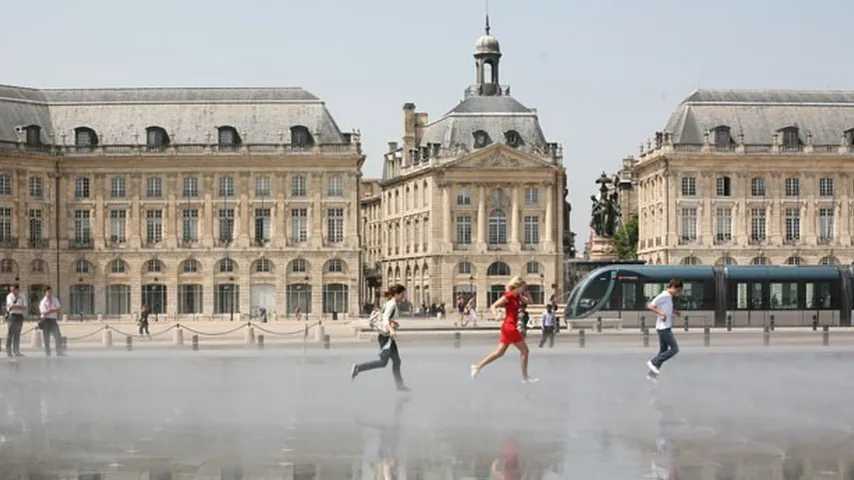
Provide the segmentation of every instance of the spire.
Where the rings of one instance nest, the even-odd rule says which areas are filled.
[[[488,14],[489,8],[489,1],[485,0],[485,33],[486,35],[490,35],[489,13]]]

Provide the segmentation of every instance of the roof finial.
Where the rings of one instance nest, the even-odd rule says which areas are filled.
[[[486,35],[489,35],[490,33],[489,15],[488,12],[489,8],[489,4],[488,0],[485,0],[485,8],[486,14],[485,19],[486,17],[485,27],[485,31]]]

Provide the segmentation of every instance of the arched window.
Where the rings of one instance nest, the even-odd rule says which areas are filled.
[[[790,126],[779,130],[779,132],[782,137],[781,142],[781,146],[786,150],[799,150],[801,145],[801,141],[799,135],[799,131],[798,127]]]
[[[161,273],[164,269],[163,264],[160,260],[156,259],[151,259],[146,262],[145,267],[145,273]]]
[[[726,126],[719,126],[713,129],[713,138],[714,146],[718,149],[728,149],[732,147],[733,141],[731,136],[731,132],[730,127]]]
[[[700,265],[701,261],[697,257],[693,256],[690,256],[683,258],[681,262],[682,265]]]
[[[507,244],[507,222],[505,213],[501,209],[496,209],[491,212],[488,219],[488,243],[492,245]]]
[[[48,268],[47,264],[44,260],[38,259],[34,259],[31,264],[31,273],[47,273]]]
[[[41,139],[41,127],[37,125],[31,125],[24,127],[25,139],[26,145],[31,146],[38,146],[42,144]]]
[[[0,260],[0,273],[16,273],[17,267],[15,261],[9,258],[4,258],[6,259]]]
[[[786,259],[785,263],[786,265],[795,266],[802,265],[803,263],[802,258],[798,256],[791,256]]]
[[[819,260],[819,264],[822,265],[839,265],[839,260],[834,256],[825,256]]]
[[[516,148],[524,144],[521,136],[518,131],[514,130],[509,130],[504,133],[506,145]]]
[[[80,274],[86,274],[93,273],[93,268],[90,262],[84,259],[80,259],[75,262],[74,267],[74,272]]]
[[[314,146],[314,140],[308,128],[301,125],[297,125],[290,128],[291,136],[291,144],[293,147],[304,148],[309,148]]]
[[[329,273],[344,273],[344,262],[339,259],[332,259],[327,262],[326,266],[325,271]]]
[[[159,150],[167,147],[170,143],[169,137],[165,129],[155,126],[151,126],[146,129],[146,145],[148,149],[155,150]]]
[[[201,270],[199,261],[192,259],[187,259],[182,263],[181,268],[181,273],[197,273]]]
[[[306,259],[298,258],[291,261],[289,271],[293,273],[304,273],[308,271],[308,265]],[[389,271],[389,275],[391,274]]]
[[[98,145],[98,138],[96,132],[92,129],[88,127],[79,127],[75,129],[75,146],[83,148],[93,147]]]
[[[271,273],[273,270],[273,263],[269,259],[265,258],[260,258],[255,262],[253,270],[257,273]]]
[[[230,126],[222,126],[218,128],[218,146],[221,148],[234,148],[242,144],[241,139],[236,129]]]
[[[542,271],[541,265],[537,262],[535,261],[531,261],[526,264],[526,270],[527,274],[540,274]]]
[[[754,257],[751,261],[752,266],[753,265],[770,265],[770,262],[768,258],[764,256],[757,256],[759,257]]]
[[[737,263],[734,258],[733,258],[729,256],[725,256],[720,258],[715,262],[716,267],[717,266],[718,266],[736,265]]]
[[[473,132],[474,142],[474,148],[482,148],[487,146],[492,143],[492,141],[487,132],[482,130],[478,130]]]
[[[462,274],[469,275],[473,273],[473,267],[471,263],[469,262],[460,262],[457,267],[457,272],[458,274]]]
[[[218,268],[219,273],[229,273],[233,272],[237,270],[237,265],[235,261],[229,258],[225,258],[219,261]]]
[[[127,273],[128,269],[126,264],[123,260],[119,259],[114,259],[116,260],[111,261],[108,267],[110,273],[115,274],[122,274]]]
[[[487,274],[489,276],[507,276],[511,275],[511,271],[509,266],[506,263],[499,261],[493,263],[488,267]]]

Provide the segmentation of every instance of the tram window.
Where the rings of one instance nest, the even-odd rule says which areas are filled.
[[[798,292],[798,284],[794,282],[789,282],[785,283],[770,283],[770,309],[799,309]]]
[[[701,310],[705,308],[704,285],[702,282],[684,282],[683,290],[677,301],[678,308],[682,310]]]
[[[818,282],[816,283],[807,283],[805,288],[806,308],[819,310],[824,309],[833,309],[835,302],[833,297],[832,284],[828,282]]]
[[[643,296],[644,304],[642,307],[644,310],[648,304],[659,294],[666,288],[666,283],[643,283]]]
[[[608,291],[611,281],[610,276],[605,273],[590,282],[579,295],[577,311],[575,315],[583,315],[597,306],[604,298]]]
[[[760,310],[764,309],[763,296],[763,285],[760,283],[753,283],[741,282],[731,286],[730,295],[730,307],[739,310]]]
[[[620,289],[620,310],[634,310],[643,309],[643,305],[638,306],[637,295],[637,284],[632,282],[621,282]]]
[[[748,309],[748,285],[745,283],[738,283],[736,287],[736,293],[735,297],[736,303],[735,307],[740,310],[744,310]]]
[[[764,309],[763,304],[763,289],[761,283],[750,283],[749,286],[749,309],[754,310],[760,310]]]

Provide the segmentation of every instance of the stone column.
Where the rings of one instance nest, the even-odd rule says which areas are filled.
[[[284,194],[283,192],[278,192],[276,200],[276,206],[274,210],[273,218],[271,220],[271,236],[274,240],[274,245],[278,248],[285,248],[287,245],[288,236],[287,219]]]
[[[510,219],[511,223],[509,244],[512,251],[520,251],[520,230],[519,226],[520,222],[519,207],[519,203],[518,199],[519,195],[519,190],[518,185],[513,185],[511,188],[511,212]]]
[[[555,201],[553,193],[554,191],[554,185],[549,183],[544,184],[545,192],[545,202],[544,235],[544,248],[546,252],[550,252],[554,247],[554,235],[555,231],[554,218],[554,205]]]
[[[142,241],[140,232],[141,226],[141,211],[139,185],[142,178],[138,173],[129,177],[129,191],[131,202],[131,206],[129,222],[129,246],[132,248],[140,248]]]
[[[240,174],[237,180],[237,185],[239,192],[239,200],[238,211],[239,218],[238,227],[237,242],[238,246],[248,247],[250,243],[250,222],[253,215],[252,209],[250,205],[248,193],[249,187],[249,173],[245,172]]]
[[[478,187],[478,199],[477,222],[477,251],[482,252],[486,251],[486,244],[487,240],[486,231],[487,226],[486,215],[486,188],[482,185]]]
[[[323,206],[321,193],[322,189],[322,174],[318,173],[313,173],[308,176],[307,180],[310,190],[307,194],[313,199],[309,208],[309,245],[313,248],[321,248],[323,245]]]
[[[453,250],[452,239],[452,228],[453,216],[451,212],[450,193],[450,187],[447,183],[442,186],[442,209],[443,207],[442,215],[444,216],[443,229],[443,250],[449,252]]]
[[[177,188],[177,175],[173,173],[168,175],[165,180],[166,184],[167,205],[164,223],[164,229],[163,234],[164,242],[167,248],[172,249],[177,248],[180,235],[180,231],[179,212],[177,208],[176,194]]]
[[[710,248],[713,244],[715,234],[713,226],[714,212],[714,207],[711,200],[715,190],[715,180],[713,175],[704,175],[705,180],[704,191],[704,199],[702,211],[703,214],[700,220],[701,224],[702,238],[702,245]]]

